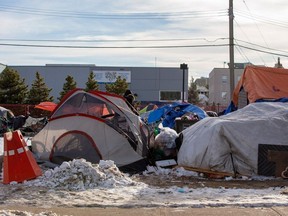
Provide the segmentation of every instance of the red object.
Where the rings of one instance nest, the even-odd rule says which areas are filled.
[[[235,106],[238,107],[239,93],[242,89],[246,92],[249,103],[253,103],[260,99],[266,99],[271,100],[275,99],[286,98],[288,94],[287,81],[288,83],[288,69],[281,68],[277,68],[254,66],[246,66],[244,71],[233,92],[232,100]]]
[[[12,132],[6,132],[4,135],[4,150],[3,173],[3,183],[8,184],[13,181],[20,182],[36,178],[38,176],[42,175],[42,172],[35,159],[32,153],[29,149],[20,131],[17,130]]]
[[[36,108],[48,111],[51,111],[52,112],[56,107],[58,105],[52,102],[42,102],[35,106],[35,108]]]

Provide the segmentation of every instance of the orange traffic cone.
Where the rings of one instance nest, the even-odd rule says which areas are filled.
[[[29,149],[20,131],[18,130],[12,132],[6,132],[4,135],[4,149],[3,172],[3,183],[8,184],[13,181],[21,182],[35,178],[43,174],[35,159],[32,153]]]

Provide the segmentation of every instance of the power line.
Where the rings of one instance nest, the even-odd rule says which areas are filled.
[[[208,44],[186,45],[161,45],[133,46],[92,46],[70,45],[55,45],[35,44],[31,44],[11,43],[0,43],[0,46],[6,46],[25,47],[46,48],[63,48],[84,49],[121,49],[125,48],[130,49],[128,48],[135,49],[149,49],[154,48],[158,49],[173,48],[199,48],[204,47],[202,48],[209,47],[221,47],[230,45],[226,43],[218,44]],[[269,47],[262,46],[257,44],[245,41],[244,40],[234,39],[237,45],[234,46],[236,46],[252,50],[266,53],[275,55],[288,56],[288,52],[281,50],[277,49],[273,49]],[[239,42],[244,43],[259,47],[263,49],[266,49],[271,51],[267,51],[255,48],[242,45],[237,42]],[[177,40],[184,40],[182,39],[166,39],[170,41]],[[158,41],[160,40],[165,41],[165,39],[159,39],[154,41]],[[33,41],[46,41],[44,40],[30,40]],[[286,53],[287,53],[287,55],[279,53],[279,52]],[[140,42],[146,40],[135,40]],[[123,40],[116,40],[117,42]],[[228,39],[226,38],[220,38],[223,39]],[[0,40],[4,40],[5,39],[0,39]],[[186,39],[189,40],[191,39]],[[53,41],[55,40],[50,40]],[[150,40],[153,41],[155,40]],[[217,40],[212,40],[215,41]]]
[[[26,44],[6,43],[0,43],[0,46],[24,47],[41,48],[58,48],[79,49],[154,49],[185,48],[197,48],[218,47],[226,47],[230,45],[228,44],[208,44],[188,45],[169,45],[149,46],[86,46],[66,45],[53,45],[33,44]],[[284,54],[280,53],[279,52],[285,52],[280,50],[276,50],[278,53],[270,51],[267,51],[255,48],[242,45],[237,43],[235,46],[259,52],[275,55],[279,56],[288,57],[288,54]],[[275,50],[270,48],[265,47],[258,45],[260,47],[271,50]],[[239,40],[237,40],[242,42],[249,43],[244,41]],[[257,44],[252,44],[256,46],[257,46]]]
[[[44,9],[46,10],[41,9],[25,7],[21,7],[5,5],[0,5],[0,11],[5,12],[21,14],[36,15],[46,16],[65,17],[81,18],[100,19],[155,19],[178,18],[192,18],[211,17],[226,16],[227,14],[226,10],[201,11],[189,11],[167,12],[119,12],[109,13],[105,12],[101,13],[97,12],[80,12],[64,10],[52,10]]]
[[[82,46],[62,45],[50,45],[30,44],[26,44],[4,43],[0,43],[0,46],[7,46],[22,47],[26,47],[45,48],[60,48],[87,49],[127,49],[125,48],[132,49],[152,49],[156,48],[157,49],[162,48],[160,49],[167,48],[190,48],[194,47],[195,48],[200,47],[198,48],[205,47],[215,47],[228,46],[228,44],[210,44],[190,45],[174,45],[146,46]]]
[[[277,49],[272,49],[274,48],[267,47],[253,43],[245,41],[239,39],[235,39],[235,40],[245,43],[255,46],[266,49],[279,52],[287,53],[288,55],[288,52],[286,51],[281,50]]]
[[[256,15],[253,15],[253,17],[248,13],[244,11],[239,10],[235,10],[236,12],[234,13],[238,15],[237,16],[243,17],[245,18],[254,20],[275,26],[283,27],[284,28],[288,28],[288,23],[284,21],[276,20],[272,18],[268,18]]]
[[[270,54],[284,57],[288,57],[288,53],[287,55],[273,52],[261,50],[254,48],[249,47],[241,45],[234,45],[237,46],[247,49],[260,52],[268,54]]]
[[[229,38],[218,38],[211,40],[206,39],[208,38],[189,38],[191,39],[185,38],[177,38],[157,39],[81,39],[83,40],[79,39],[10,39],[0,38],[0,41],[12,41],[31,42],[70,42],[68,43],[75,42],[83,42],[87,43],[94,42],[165,42],[186,41],[203,40],[207,42],[215,42],[219,40],[226,40]]]
[[[245,59],[246,62],[250,62],[248,58],[245,54],[240,47],[236,46],[236,48],[241,56]],[[235,39],[235,43],[238,45],[237,41]]]
[[[244,3],[248,11],[253,19],[254,22],[263,40],[267,47],[269,47],[267,43],[261,30],[260,29],[260,28],[256,22],[257,21],[253,18],[255,17],[253,16],[251,11],[245,1],[246,0],[243,0]],[[275,56],[272,56],[273,60],[275,61],[277,60],[273,57]]]
[[[237,21],[234,19],[235,22],[239,28],[245,36],[246,37],[248,41],[250,41],[248,36],[247,35],[243,30]],[[261,55],[258,53],[259,58],[261,59],[264,65],[265,65],[265,62]],[[238,43],[236,42],[241,40],[237,40],[236,40],[235,38],[236,43]],[[241,42],[243,42],[242,40]]]

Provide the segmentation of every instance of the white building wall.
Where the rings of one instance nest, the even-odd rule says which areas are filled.
[[[219,104],[221,106],[227,106],[229,105],[231,101],[230,80],[230,72],[229,68],[215,68],[210,72],[209,77],[209,104],[211,104],[215,103],[215,105]],[[235,88],[244,71],[244,69],[234,69],[234,84]]]

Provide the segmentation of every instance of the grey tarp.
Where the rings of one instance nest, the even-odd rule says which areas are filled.
[[[184,166],[192,167],[224,172],[234,173],[234,169],[238,173],[244,175],[253,175],[258,174],[257,166],[258,162],[258,145],[263,144],[288,145],[288,104],[275,102],[262,102],[260,103],[253,103],[239,110],[224,116],[218,117],[208,117],[200,121],[183,131],[183,142],[178,154],[178,164]]]

